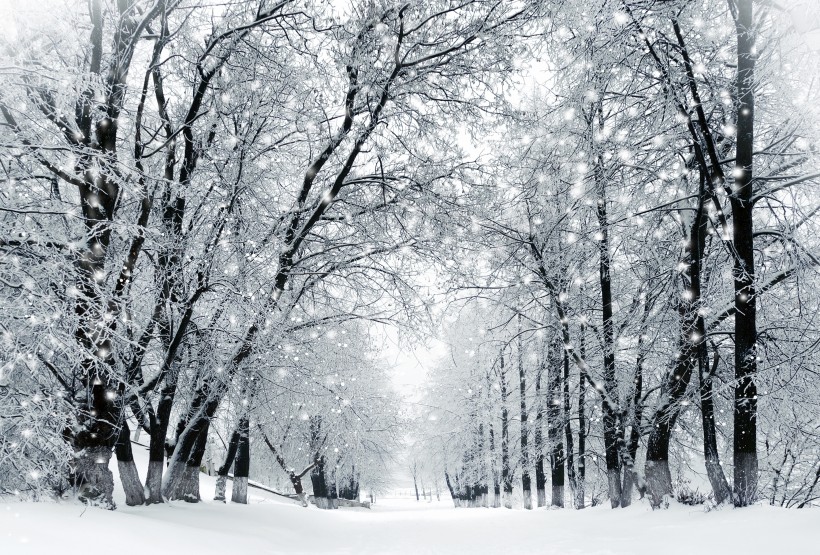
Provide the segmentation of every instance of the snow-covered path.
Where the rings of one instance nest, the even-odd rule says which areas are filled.
[[[159,506],[126,507],[115,464],[111,466],[116,478],[115,498],[119,507],[115,512],[87,508],[75,502],[22,503],[0,498],[0,555],[37,554],[86,555],[89,544],[100,542],[119,555],[131,555],[388,554],[550,555],[583,554],[655,555],[686,554],[820,554],[820,509],[788,510],[764,506],[735,510],[727,508],[707,513],[702,508],[676,505],[665,511],[653,511],[642,501],[623,511],[600,507],[582,510],[454,509],[450,500],[428,503],[406,498],[381,498],[371,509],[347,508],[331,511],[302,507],[257,489],[249,489],[249,505],[211,502],[216,478],[200,474],[202,504],[176,502]],[[136,446],[134,453],[143,477],[147,463],[147,451]]]
[[[197,505],[178,503],[157,507],[120,508],[116,513],[92,509],[69,503],[12,503],[0,506],[0,551],[3,555],[59,553],[64,554],[82,553],[91,541],[115,546],[117,554],[259,554],[266,553],[379,554],[554,554],[793,553],[820,553],[820,513],[816,510],[790,511],[761,506],[743,510],[726,509],[705,514],[702,509],[678,506],[665,511],[653,512],[642,504],[619,512],[600,507],[579,512],[570,510],[533,511],[494,509],[453,509],[449,503],[418,503],[413,500],[383,500],[372,509],[347,509],[324,511],[256,498],[247,506],[205,502]]]

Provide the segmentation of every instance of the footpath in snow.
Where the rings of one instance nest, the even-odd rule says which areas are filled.
[[[448,503],[418,503],[413,500],[383,499],[371,509],[344,509],[325,511],[257,498],[246,506],[206,502],[192,505],[181,503],[150,507],[123,507],[113,513],[70,503],[10,503],[3,506],[0,516],[0,551],[3,555],[30,554],[87,554],[89,543],[106,546],[119,555],[174,554],[390,554],[638,554],[791,554],[820,552],[820,515],[817,510],[787,510],[761,506],[740,510],[727,509],[705,514],[702,509],[679,506],[655,513],[642,504],[621,511],[598,507],[582,511],[556,510],[453,509]]]

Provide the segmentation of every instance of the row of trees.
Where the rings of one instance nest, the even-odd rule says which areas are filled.
[[[303,478],[309,471],[317,499],[357,495],[360,480],[384,481],[377,470],[394,441],[397,419],[382,365],[370,357],[368,322],[412,324],[424,311],[412,280],[439,237],[419,230],[433,225],[453,198],[444,183],[460,174],[464,161],[454,146],[455,134],[437,124],[454,113],[471,119],[489,104],[511,56],[512,38],[536,10],[513,2],[351,2],[243,0],[217,5],[197,0],[94,0],[68,3],[59,13],[19,13],[16,39],[3,45],[0,129],[4,186],[0,192],[0,278],[2,345],[0,475],[3,491],[36,492],[75,487],[84,502],[113,509],[110,457],[115,452],[128,504],[199,499],[199,471],[206,453],[225,454],[216,498],[224,497],[224,479],[233,467],[235,501],[245,501],[252,445],[285,471],[297,494],[304,494]],[[132,427],[143,428],[149,438],[150,463],[143,487],[129,442]]]
[[[510,504],[516,478],[543,503],[550,482],[555,503],[565,502],[565,478],[575,507],[608,498],[613,507],[629,505],[635,486],[657,507],[674,492],[673,472],[702,461],[715,501],[746,505],[761,495],[784,506],[810,503],[817,495],[815,350],[817,173],[815,100],[800,77],[817,69],[784,11],[752,0],[563,2],[553,5],[502,0],[370,2],[240,0],[217,6],[197,0],[93,0],[68,4],[58,13],[20,13],[16,39],[3,45],[0,133],[4,185],[0,193],[0,358],[0,478],[7,491],[45,492],[75,487],[86,502],[113,508],[110,457],[115,453],[129,503],[199,498],[198,472],[206,456],[220,460],[218,498],[233,467],[235,499],[243,501],[252,457],[261,469],[275,469],[304,498],[307,472],[322,506],[383,480],[379,467],[397,438],[398,417],[369,335],[372,322],[419,329],[431,313],[430,290],[457,298],[450,308],[473,316],[450,335],[454,354],[430,388],[427,417],[429,461],[462,503]],[[131,453],[131,427],[148,433],[150,461],[144,487]]]
[[[801,72],[817,69],[800,61],[806,47],[792,32],[787,14],[750,0],[722,2],[621,2],[615,11],[609,1],[561,11],[552,19],[537,80],[518,101],[517,112],[500,122],[491,175],[473,178],[465,212],[472,222],[462,230],[471,247],[454,282],[467,323],[451,333],[452,361],[444,362],[430,396],[431,413],[430,450],[445,452],[439,463],[457,500],[481,504],[490,490],[496,507],[520,477],[525,507],[530,507],[533,469],[539,506],[545,503],[545,483],[552,482],[554,505],[565,505],[565,478],[576,508],[608,498],[613,508],[630,505],[635,488],[657,508],[672,496],[691,500],[689,467],[707,478],[714,502],[745,506],[762,497],[781,505],[804,506],[818,498],[818,449],[811,367],[816,363],[816,211],[816,112],[809,111]],[[455,410],[445,402],[449,395],[462,400]]]

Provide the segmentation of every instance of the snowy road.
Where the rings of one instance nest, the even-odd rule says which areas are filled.
[[[85,553],[91,537],[116,547],[117,555],[142,554],[300,554],[517,554],[631,554],[722,553],[767,554],[817,553],[820,546],[820,514],[817,510],[787,511],[763,506],[742,510],[727,509],[710,513],[681,506],[653,513],[643,504],[619,512],[600,507],[579,512],[570,510],[533,511],[494,509],[454,509],[446,502],[428,504],[407,500],[382,499],[373,509],[342,509],[335,511],[321,511],[255,498],[249,506],[209,503],[194,505],[181,503],[158,507],[121,508],[116,512],[88,509],[78,505],[45,503],[33,504],[10,503],[0,506],[0,552],[4,555],[59,553],[64,554]]]

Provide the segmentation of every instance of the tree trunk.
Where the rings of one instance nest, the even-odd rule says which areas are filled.
[[[699,369],[699,390],[700,394],[705,466],[708,478],[712,487],[715,503],[719,505],[726,501],[730,496],[731,492],[723,470],[717,445],[717,437],[714,413],[713,388],[713,380],[719,361],[719,353],[716,347],[713,367],[709,369],[705,342],[700,346],[698,355]]]
[[[200,485],[199,481],[202,462],[206,448],[210,421],[208,421],[208,425],[202,427],[191,455],[186,463],[185,478],[180,489],[181,494],[181,498],[188,502],[194,503],[201,501],[200,492]]]
[[[518,341],[517,364],[518,362],[520,405],[520,435],[522,491],[524,508],[528,510],[532,510],[531,480],[529,469],[528,434],[528,417],[526,401],[526,376],[523,361],[523,352],[521,334],[521,316],[519,312],[518,317],[518,330],[519,334]]]
[[[174,399],[176,393],[179,368],[178,362],[174,362],[171,366],[160,394],[155,416],[151,417],[149,452],[149,463],[146,484],[148,495],[147,504],[162,503],[162,482],[165,456],[166,440]]]
[[[632,492],[633,486],[637,486],[642,496],[646,486],[640,480],[635,469],[635,463],[641,435],[642,407],[644,344],[643,336],[645,319],[648,315],[648,305],[645,305],[644,315],[638,341],[638,354],[635,373],[633,380],[632,417],[630,435],[626,450],[626,460],[624,466],[624,473],[621,503],[621,507],[628,507],[632,501]]]
[[[544,460],[543,423],[543,402],[541,396],[541,382],[544,365],[543,360],[538,366],[536,376],[535,390],[536,406],[534,445],[536,451],[535,472],[537,499],[537,506],[542,507],[546,505],[546,499],[545,490],[546,480]]]
[[[754,87],[756,51],[753,15],[753,0],[736,0],[737,54],[736,108],[737,122],[735,181],[731,200],[733,224],[732,229],[735,254],[733,271],[735,299],[735,388],[733,449],[734,453],[734,505],[741,507],[754,502],[757,491],[758,467],[756,444],[757,391],[755,381],[757,370],[757,349],[755,270],[753,230],[753,173],[754,151]]]
[[[235,430],[230,439],[225,459],[220,467],[217,471],[217,476],[214,500],[225,502],[225,497],[227,478],[235,459],[239,444],[239,430]]]
[[[130,439],[130,430],[127,421],[123,419],[118,440],[115,449],[118,462],[118,467],[121,481],[126,497],[126,505],[131,506],[141,505],[145,503],[145,498],[144,489],[138,474],[137,468],[134,462]]]
[[[609,496],[612,508],[617,508],[620,504],[621,494],[620,459],[618,450],[620,430],[618,423],[618,407],[613,405],[618,394],[615,369],[614,330],[613,318],[608,227],[603,161],[600,155],[596,155],[594,174],[598,190],[597,213],[600,234],[599,247],[599,274],[602,299],[602,329],[604,369],[603,373],[604,393],[602,397],[603,419],[603,431]]]
[[[314,502],[318,508],[325,509],[331,508],[329,500],[327,483],[325,473],[325,456],[317,457],[317,463],[311,472],[311,481],[313,489]]]
[[[458,503],[456,491],[455,491],[450,478],[449,474],[445,469],[445,482],[446,484],[452,499],[454,503],[454,507],[459,507]]]
[[[586,421],[585,402],[587,382],[585,372],[583,368],[579,368],[578,419],[578,447],[577,451],[578,459],[574,493],[575,503],[575,509],[583,509],[585,506],[585,482],[586,468],[585,464],[586,426]],[[579,348],[579,353],[582,359],[586,361],[585,336],[586,326],[582,323],[580,327]],[[568,438],[567,442],[568,448],[571,448],[572,438],[572,433],[569,421],[569,410],[566,416]],[[572,464],[568,467],[572,471]]]
[[[564,412],[563,416],[564,430],[564,440],[566,443],[565,457],[566,463],[566,475],[569,480],[569,486],[573,497],[577,497],[578,487],[578,478],[575,472],[575,456],[573,452],[574,448],[572,434],[572,425],[570,422],[570,414],[572,410],[572,401],[569,394],[569,354],[564,350],[564,374],[563,378],[564,386]],[[555,492],[556,495],[559,495],[563,503],[564,494]],[[556,428],[556,435],[560,435],[561,431],[560,428]],[[580,507],[575,508],[583,508],[583,491],[581,497],[582,502]],[[561,507],[564,506],[562,502]]]
[[[89,380],[94,383],[90,387],[91,406],[86,408],[88,415],[83,417],[80,431],[74,438],[75,457],[74,468],[75,485],[78,489],[78,498],[87,505],[113,510],[117,507],[113,499],[113,474],[108,467],[113,449],[120,435],[120,430],[113,424],[120,421],[120,412],[116,404],[108,394],[112,389],[105,386],[103,379],[104,372],[95,370],[97,363],[91,362],[92,370],[87,371],[89,376],[97,376]],[[100,361],[100,365],[108,364]]]
[[[328,498],[329,502],[328,504],[330,509],[338,509],[338,500],[337,483],[336,468],[332,465],[329,472],[325,473],[327,484]]]
[[[491,470],[493,485],[493,498],[491,502],[491,507],[495,508],[499,508],[501,505],[500,485],[499,476],[496,459],[495,442],[495,432],[491,421],[488,425],[489,431],[490,454],[491,460]]]
[[[558,351],[561,346],[560,342],[550,348],[548,379],[548,442],[551,448],[550,457],[551,479],[552,488],[551,505],[555,507],[564,507],[564,489],[565,477],[564,473],[565,457],[561,434],[562,423],[561,412],[562,403],[560,386],[562,373],[569,374],[569,359],[565,350]]]
[[[114,487],[113,474],[108,467],[111,454],[110,447],[86,447],[76,459],[75,470],[79,485],[78,498],[87,505],[108,509],[115,509],[116,505],[113,500],[113,491]]]
[[[235,503],[247,504],[247,495],[250,460],[249,414],[240,419],[237,431],[239,435],[238,442],[231,501]]]
[[[504,366],[503,351],[500,357],[500,377],[501,411],[501,464],[502,462],[501,474],[503,489],[503,504],[508,509],[512,508],[512,504],[513,476],[510,464],[509,443],[509,419],[507,402],[508,398],[508,392],[505,366]]]
[[[700,281],[707,220],[705,212],[706,192],[706,175],[701,168],[699,191],[696,211],[685,245],[682,263],[684,270],[681,274],[682,284],[682,299],[679,303],[680,322],[679,337],[679,350],[673,363],[673,370],[662,383],[659,406],[655,412],[647,446],[646,477],[651,506],[655,508],[660,507],[664,497],[673,493],[668,461],[670,436],[681,410],[681,404],[690,382],[695,363],[695,354],[705,340],[705,325],[701,311],[701,286]]]

